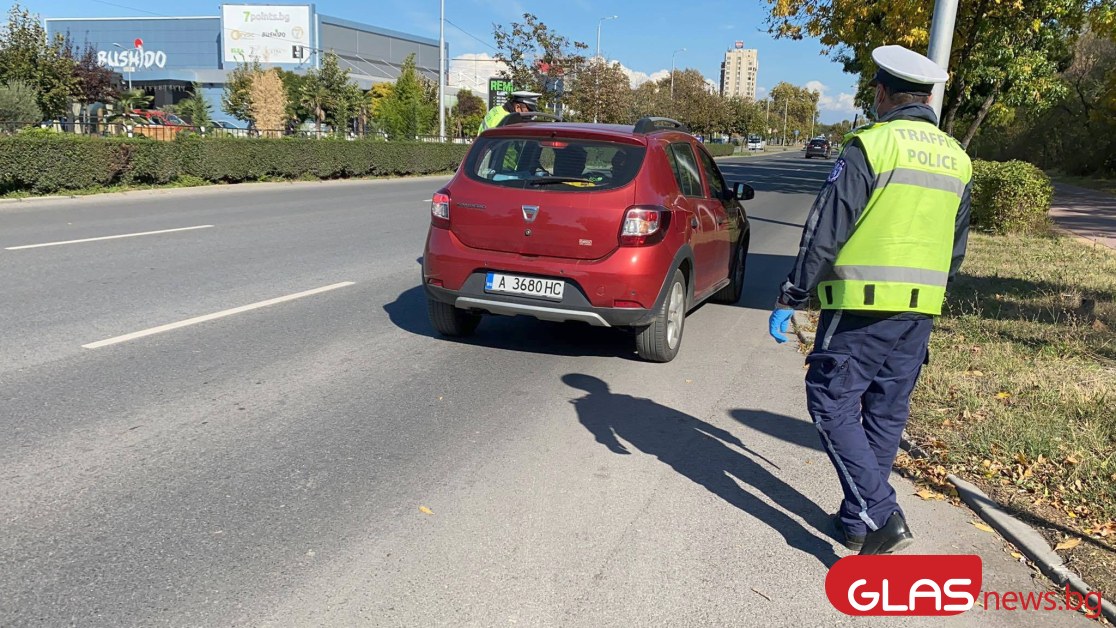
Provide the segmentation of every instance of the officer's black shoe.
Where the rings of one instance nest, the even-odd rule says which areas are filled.
[[[913,536],[908,528],[904,519],[899,513],[895,511],[888,519],[885,525],[877,530],[868,532],[859,555],[868,555],[889,554],[907,548],[913,541]]]
[[[840,518],[840,513],[833,516],[833,522],[839,539],[845,547],[851,551],[860,551],[864,543],[865,539],[865,535],[849,535],[844,527]]]

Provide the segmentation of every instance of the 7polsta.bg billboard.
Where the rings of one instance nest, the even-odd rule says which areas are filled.
[[[298,64],[304,61],[311,43],[311,13],[309,5],[238,5],[224,4],[222,8],[222,22],[223,62],[228,63],[249,63],[254,61],[267,64]]]

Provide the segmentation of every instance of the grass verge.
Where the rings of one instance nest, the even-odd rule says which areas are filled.
[[[1116,253],[1062,237],[991,236],[973,233],[967,257],[931,340],[931,359],[915,390],[908,433],[931,456],[927,461],[906,461],[920,475],[942,485],[945,473],[955,473],[978,484],[1022,518],[1042,531],[1074,570],[1107,595],[1116,595]]]
[[[1114,195],[1116,195],[1116,179],[1109,178],[1089,177],[1062,175],[1053,174],[1052,177],[1055,181],[1084,188],[1092,189]]]
[[[932,335],[930,364],[925,367],[913,396],[908,436],[930,456],[920,460],[901,454],[896,465],[901,472],[940,492],[919,491],[923,499],[941,499],[953,493],[945,477],[952,473],[973,482],[1045,535],[1069,566],[1108,597],[1116,596],[1116,253],[1104,247],[1086,245],[1070,237],[1000,236],[972,233],[964,266]]]

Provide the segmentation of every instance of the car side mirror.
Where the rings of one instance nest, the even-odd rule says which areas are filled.
[[[738,200],[752,200],[755,196],[755,190],[749,185],[742,183],[735,183],[733,189],[735,196]]]

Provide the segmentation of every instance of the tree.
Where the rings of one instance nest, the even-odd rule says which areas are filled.
[[[328,52],[323,59],[320,69],[314,70],[308,73],[307,82],[315,81],[320,82],[326,96],[323,109],[325,118],[335,130],[341,130],[347,127],[358,106],[357,100],[361,95],[355,84],[350,79],[350,69],[340,69],[339,57],[334,52]]]
[[[510,29],[497,25],[494,31],[494,38],[498,51],[495,55],[495,59],[505,64],[508,69],[501,71],[501,77],[511,79],[516,88],[543,93],[540,104],[545,107],[552,99],[551,91],[546,89],[548,81],[579,70],[587,61],[581,52],[589,49],[584,42],[572,41],[552,31],[533,14],[525,13],[523,23],[513,22]]]
[[[415,55],[411,54],[405,60],[400,74],[395,83],[390,95],[381,101],[379,109],[379,120],[381,127],[388,135],[389,139],[412,139],[421,135],[426,135],[432,132],[431,121],[437,118],[437,106],[427,102],[423,87],[416,69]]]
[[[64,48],[64,54],[74,62],[74,74],[77,80],[74,99],[82,105],[84,119],[88,118],[88,106],[95,103],[111,103],[116,99],[122,89],[122,79],[119,74],[98,63],[96,51],[92,46],[87,44],[80,56],[75,53],[72,42],[67,39]]]
[[[816,110],[819,94],[804,87],[800,87],[784,82],[780,82],[770,91],[771,103],[771,127],[776,129],[775,134],[781,138],[785,129],[785,136],[788,143],[794,140],[796,129],[800,139],[805,138],[810,132],[812,119]]]
[[[314,115],[313,112],[306,108],[302,103],[302,99],[303,89],[306,82],[306,75],[286,70],[278,70],[280,76],[283,82],[287,97],[287,108],[286,113],[287,119],[300,123],[305,119]]]
[[[251,83],[250,96],[251,119],[255,122],[256,128],[262,131],[268,131],[270,135],[278,134],[284,127],[287,105],[286,93],[282,80],[277,71],[273,69],[254,76]]]
[[[250,64],[240,64],[229,73],[227,77],[221,101],[223,110],[235,118],[243,121],[254,122],[252,115],[252,85],[254,78],[263,72],[262,68],[258,62],[254,61]]]
[[[4,124],[4,130],[13,131],[15,125],[41,121],[42,113],[38,106],[36,91],[24,83],[16,81],[0,86],[0,124]]]
[[[453,134],[458,137],[472,136],[480,125],[486,113],[486,101],[469,90],[462,90],[458,92],[456,104],[451,109],[450,116],[451,126],[454,130]]]
[[[595,115],[599,123],[627,123],[631,121],[631,115],[633,92],[630,86],[630,82],[619,63],[607,64],[599,60],[593,60],[573,78],[567,89],[564,102],[574,113],[577,120],[592,121]]]
[[[198,83],[194,83],[192,87],[192,92],[189,97],[179,102],[177,108],[177,113],[185,117],[188,122],[197,127],[211,126],[212,118],[212,107],[201,92],[201,87]]]
[[[369,102],[369,108],[370,112],[373,117],[379,117],[380,113],[380,108],[383,100],[390,96],[394,88],[394,83],[387,82],[373,84],[371,88],[367,94],[367,98]]]
[[[1058,97],[1057,73],[1068,63],[1068,50],[1088,17],[1111,13],[1111,0],[978,0],[960,4],[949,65],[952,72],[943,104],[943,128],[950,133],[965,127],[962,143],[967,145],[997,102],[1049,101]],[[867,84],[873,74],[870,50],[884,44],[900,44],[919,51],[927,49],[931,14],[924,3],[913,0],[884,0],[869,3],[846,0],[769,0],[769,30],[779,37],[799,39],[805,36],[818,37],[828,54],[835,54],[847,72],[861,75],[857,104],[866,107],[873,96]]]
[[[7,24],[0,32],[0,83],[20,81],[35,90],[37,103],[43,114],[52,118],[62,116],[78,87],[78,79],[74,71],[75,60],[66,55],[65,40],[60,35],[48,41],[47,35],[38,17],[16,4],[11,7]]]

